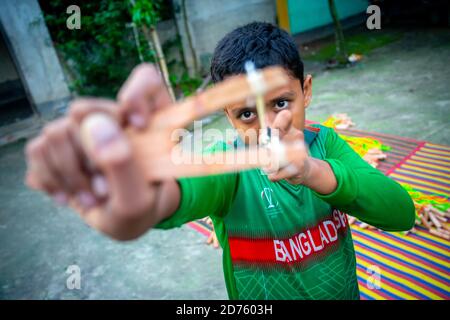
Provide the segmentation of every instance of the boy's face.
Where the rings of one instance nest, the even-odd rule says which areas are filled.
[[[292,125],[297,129],[303,131],[305,119],[305,110],[308,106],[311,100],[312,90],[312,80],[311,75],[307,75],[304,80],[303,90],[302,91],[300,80],[289,75],[289,81],[287,85],[265,95],[265,108],[266,126],[271,127],[276,115],[283,110],[289,110],[292,114]],[[259,132],[260,126],[255,106],[247,106],[244,104],[235,104],[225,108],[225,112],[232,126],[237,129],[243,141],[247,144],[251,144],[255,143],[255,132]]]

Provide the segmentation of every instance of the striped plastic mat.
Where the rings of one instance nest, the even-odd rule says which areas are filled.
[[[434,236],[422,227],[416,227],[416,232],[407,234],[393,233],[370,229],[362,229],[357,221],[352,226],[352,231],[357,261],[357,275],[360,289],[361,299],[367,300],[428,299],[450,299],[450,241]],[[391,146],[391,150],[387,152],[388,158],[380,163],[379,170],[399,182],[409,184],[417,190],[426,193],[437,193],[450,198],[450,147],[426,142],[383,134],[366,132],[352,129],[338,131],[349,136],[357,136],[372,137],[380,140],[386,145]],[[210,227],[202,221],[198,221],[188,224],[193,228],[205,235],[209,235]]]

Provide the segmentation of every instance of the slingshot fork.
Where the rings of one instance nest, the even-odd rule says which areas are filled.
[[[282,67],[270,67],[260,70],[256,70],[248,66],[248,74],[234,76],[218,84],[213,87],[186,99],[175,103],[166,109],[158,110],[152,117],[147,127],[139,131],[131,127],[125,130],[131,144],[134,155],[141,170],[148,181],[162,180],[172,177],[200,176],[244,170],[269,165],[283,165],[293,158],[298,148],[280,143],[270,143],[265,126],[263,95],[287,84],[288,79]],[[237,151],[230,157],[229,152],[219,152],[209,155],[209,162],[203,157],[199,163],[174,163],[174,157],[180,150],[180,146],[171,137],[174,131],[185,127],[194,121],[234,103],[244,102],[251,97],[255,98],[257,102],[257,107],[263,126],[262,143],[258,146],[251,146],[245,149]],[[82,132],[90,118],[99,115],[95,113],[83,119],[80,128]],[[232,161],[223,161],[223,159],[235,159]]]

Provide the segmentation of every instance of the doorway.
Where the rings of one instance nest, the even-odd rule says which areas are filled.
[[[0,127],[10,125],[24,120],[34,115],[32,105],[29,99],[14,60],[9,49],[3,32],[0,32]]]

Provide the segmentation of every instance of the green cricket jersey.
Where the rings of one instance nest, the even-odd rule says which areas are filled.
[[[223,249],[223,265],[227,291],[231,299],[359,299],[354,248],[346,214],[352,215],[365,222],[384,230],[393,231],[408,230],[414,225],[415,211],[411,198],[400,185],[366,163],[330,128],[318,125],[304,129],[305,139],[311,156],[329,162],[339,184],[333,193],[325,195],[319,194],[302,185],[293,185],[284,180],[279,182],[271,182],[263,172],[258,169],[229,174],[180,179],[181,199],[179,208],[172,216],[159,224],[157,228],[172,228],[209,215],[212,219],[220,243]]]

